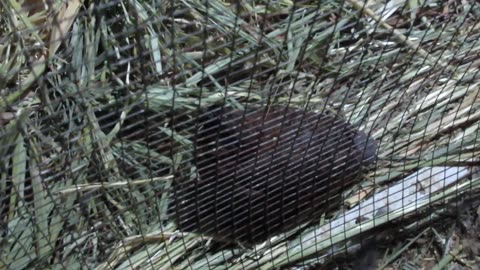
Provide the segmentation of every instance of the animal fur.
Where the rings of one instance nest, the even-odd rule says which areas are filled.
[[[273,235],[287,231],[298,225],[314,220],[331,207],[338,206],[342,191],[351,186],[362,172],[364,167],[375,160],[376,145],[364,132],[358,131],[347,122],[330,115],[278,106],[274,107],[245,111],[228,108],[212,108],[200,118],[201,127],[196,137],[196,164],[199,177],[194,181],[184,181],[175,185],[172,208],[176,222],[180,230],[200,233],[224,241],[235,241],[250,245],[264,241]]]

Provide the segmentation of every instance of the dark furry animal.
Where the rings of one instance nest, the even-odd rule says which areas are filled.
[[[337,206],[341,198],[341,192],[353,184],[364,167],[375,160],[376,145],[364,132],[358,131],[350,124],[333,116],[280,106],[245,111],[226,108],[211,109],[200,117],[201,128],[196,136],[196,164],[199,177],[194,181],[184,181],[175,185],[172,205],[174,217],[179,228],[184,231],[200,233],[222,241],[237,242],[247,245],[252,245],[266,240],[270,237],[315,219],[331,207]]]

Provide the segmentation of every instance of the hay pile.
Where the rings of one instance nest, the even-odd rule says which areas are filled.
[[[224,103],[239,107],[255,104],[283,104],[317,110],[329,110],[343,113],[350,122],[370,132],[378,143],[380,160],[375,170],[349,196],[360,190],[362,198],[375,187],[384,187],[421,168],[432,166],[464,166],[477,164],[480,109],[479,86],[480,43],[479,8],[477,1],[369,1],[366,7],[362,1],[222,1],[218,0],[142,1],[93,1],[43,2],[26,0],[21,2],[3,1],[0,5],[0,160],[0,269],[67,268],[121,269],[127,268],[176,269],[268,269],[310,261],[312,253],[299,241],[287,245],[280,236],[254,250],[212,249],[208,240],[196,235],[179,233],[166,215],[168,191],[174,177],[190,177],[195,171],[192,156],[194,130],[178,128],[182,123],[193,119],[198,108]],[[478,177],[472,177],[463,188],[437,195],[438,201],[463,196],[465,191],[478,189]],[[358,202],[358,197],[346,201],[352,206]]]

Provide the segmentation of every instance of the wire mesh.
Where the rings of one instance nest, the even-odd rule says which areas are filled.
[[[376,269],[382,267],[424,268],[460,266],[478,270],[478,187],[479,74],[480,7],[476,1],[255,0],[184,0],[42,1],[0,1],[0,269]],[[424,257],[411,256],[416,250]]]

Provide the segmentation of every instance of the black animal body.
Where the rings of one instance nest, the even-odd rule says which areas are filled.
[[[173,193],[173,215],[180,230],[199,233],[227,242],[233,241],[251,245],[267,240],[271,236],[291,229],[298,225],[314,220],[331,207],[338,206],[342,191],[351,186],[362,172],[364,167],[375,160],[376,145],[364,132],[356,130],[352,125],[334,116],[279,106],[265,108],[257,108],[246,111],[229,108],[213,108],[199,118],[201,125],[196,137],[196,149],[195,153],[198,176],[195,181],[186,181],[176,184]]]

